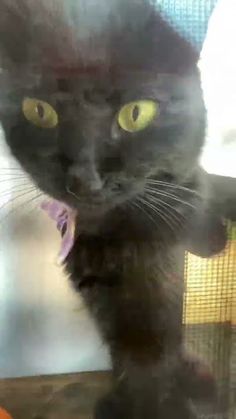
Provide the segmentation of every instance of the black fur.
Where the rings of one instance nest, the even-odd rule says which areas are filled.
[[[218,235],[223,238],[214,248],[210,246],[205,227],[211,232],[218,231],[222,224],[207,206],[203,175],[198,166],[198,160],[205,134],[205,113],[197,65],[198,54],[164,22],[150,2],[146,0],[126,0],[74,1],[73,13],[68,12],[67,6],[70,2],[54,2],[22,0],[12,2],[4,0],[0,5],[1,91],[0,114],[8,143],[13,153],[38,186],[46,193],[78,210],[78,238],[66,264],[66,268],[74,285],[82,294],[111,352],[114,374],[114,389],[111,395],[99,403],[96,410],[96,418],[139,419],[182,419],[194,417],[190,402],[211,389],[211,379],[201,376],[184,357],[182,346],[181,320],[182,312],[184,250],[187,246],[207,256],[224,246],[223,229]],[[122,131],[117,125],[117,112],[128,101],[152,98],[160,104],[160,116],[145,130],[132,134]],[[58,111],[59,125],[53,130],[44,130],[30,124],[22,114],[22,101],[26,97],[38,98],[48,102]]]

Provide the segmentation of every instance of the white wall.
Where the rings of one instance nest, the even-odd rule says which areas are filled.
[[[0,316],[0,377],[19,376],[40,374],[63,373],[78,371],[105,369],[109,366],[108,356],[105,349],[96,332],[94,325],[80,299],[71,288],[69,282],[55,261],[60,245],[60,238],[55,226],[39,208],[40,200],[26,202],[36,196],[36,192],[31,192],[21,198],[14,199],[21,194],[23,182],[26,189],[25,179],[15,175],[8,167],[18,167],[15,161],[9,158],[1,137],[0,146]],[[10,178],[17,176],[18,180],[11,181]]]
[[[203,84],[209,119],[209,129],[206,147],[205,147],[202,159],[203,167],[209,172],[227,176],[236,177],[236,43],[236,0],[219,0],[219,1],[210,21],[208,35],[202,53],[202,59],[200,65],[202,73]]]

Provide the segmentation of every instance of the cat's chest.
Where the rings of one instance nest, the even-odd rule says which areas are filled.
[[[162,243],[153,241],[123,241],[110,238],[105,239],[96,237],[80,237],[76,242],[67,262],[66,268],[70,275],[76,287],[80,290],[95,286],[122,287],[128,284],[133,286],[142,288],[144,283],[151,284],[157,280],[161,281],[165,278],[174,285],[177,278],[182,277],[184,262],[184,250],[179,246],[164,246]]]

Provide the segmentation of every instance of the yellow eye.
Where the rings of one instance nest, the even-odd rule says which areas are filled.
[[[153,122],[154,119],[159,116],[160,111],[159,110],[159,105],[155,102],[151,100],[142,100],[140,101],[132,102],[125,105],[120,111],[118,115],[118,122],[121,128],[126,131],[131,132],[135,132],[140,131],[144,129]]]
[[[22,109],[25,117],[28,121],[32,123],[38,127],[48,129],[56,127],[58,124],[58,115],[52,106],[45,102],[37,99],[30,98],[26,98],[23,100]]]

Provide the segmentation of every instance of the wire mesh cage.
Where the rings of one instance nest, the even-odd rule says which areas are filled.
[[[221,254],[210,259],[202,259],[187,252],[185,262],[185,284],[183,318],[186,345],[189,350],[199,356],[208,363],[212,370],[218,386],[218,401],[214,407],[207,415],[202,414],[202,418],[227,419],[236,418],[236,223],[228,223],[228,243],[226,249]]]

